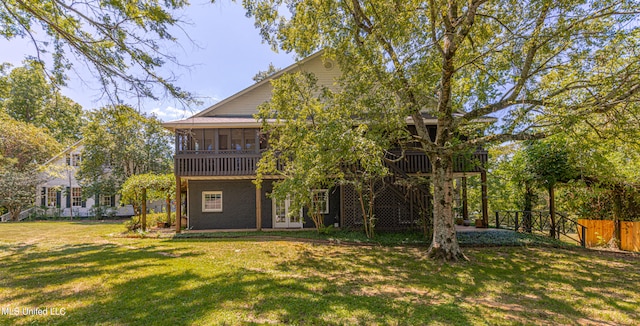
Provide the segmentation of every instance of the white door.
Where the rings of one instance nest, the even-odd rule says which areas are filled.
[[[288,198],[284,200],[273,200],[273,228],[302,228],[302,209],[298,213],[294,213],[290,211],[290,206],[291,202]]]

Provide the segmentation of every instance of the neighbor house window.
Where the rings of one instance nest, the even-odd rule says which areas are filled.
[[[47,203],[46,201],[47,207],[56,207],[57,202],[56,197],[57,199],[57,189],[55,188],[47,188]]]
[[[100,195],[100,203],[99,201],[100,206],[112,207],[112,196],[104,195]]]
[[[223,208],[222,203],[222,191],[203,191],[202,196],[202,212],[222,212]]]
[[[79,187],[74,187],[72,188],[71,189],[71,205],[77,207],[82,206],[81,188]]]
[[[81,154],[79,153],[73,153],[71,162],[73,166],[80,166],[81,158]]]
[[[329,194],[327,189],[319,189],[317,190],[312,190],[311,195],[312,193],[311,204],[311,210],[317,213],[322,214],[329,214]]]

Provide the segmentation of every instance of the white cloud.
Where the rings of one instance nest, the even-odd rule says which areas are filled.
[[[157,107],[147,111],[148,113],[156,115],[158,119],[165,122],[169,121],[178,120],[184,119],[193,115],[191,111],[184,109],[180,109],[170,106],[166,106],[168,107],[162,108]]]

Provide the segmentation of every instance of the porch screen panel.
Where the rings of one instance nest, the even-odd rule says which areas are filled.
[[[214,144],[214,129],[204,129],[204,135],[203,150],[213,150],[215,145]]]
[[[256,142],[258,130],[256,129],[245,129],[244,132],[244,150],[251,151],[255,150],[256,148]]]
[[[243,150],[243,130],[241,129],[231,129],[231,150]]]
[[[218,134],[218,142],[219,150],[229,150],[229,144],[230,130],[228,129],[219,129]]]

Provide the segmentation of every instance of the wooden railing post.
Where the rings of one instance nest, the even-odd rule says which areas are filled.
[[[176,197],[176,210],[175,208],[176,214],[176,230],[175,228],[176,233],[180,233],[181,229],[182,218],[182,214],[181,189],[181,179],[179,174],[176,174],[176,191],[175,189]]]
[[[499,215],[499,211],[497,211],[495,212],[496,220],[496,228],[500,228],[500,222]]]

